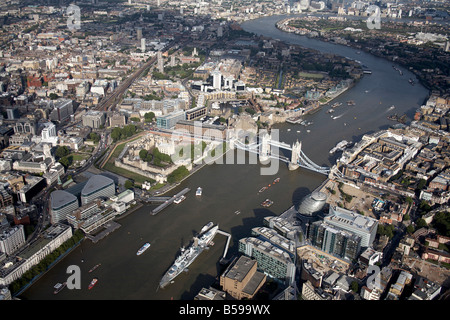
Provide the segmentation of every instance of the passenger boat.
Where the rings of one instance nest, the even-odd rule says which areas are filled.
[[[61,290],[65,288],[67,283],[65,282],[63,283],[57,283],[54,287],[55,291],[54,289],[54,294],[56,294],[60,292]]]
[[[269,199],[266,199],[261,205],[264,207],[270,207],[273,203],[273,201]]]
[[[176,198],[174,201],[175,204],[178,204],[185,200],[187,198],[183,195],[181,196]]]
[[[90,290],[97,284],[98,280],[97,278],[93,278],[88,287],[89,291]]]
[[[138,256],[145,252],[151,245],[151,244],[147,242],[148,243],[146,243],[137,251],[136,255],[138,255]]]

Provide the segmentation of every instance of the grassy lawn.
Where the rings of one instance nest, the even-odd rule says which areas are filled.
[[[313,73],[299,72],[299,77],[308,78],[319,79],[321,79],[325,76],[322,74]]]

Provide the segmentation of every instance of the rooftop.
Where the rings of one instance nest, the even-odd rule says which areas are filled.
[[[376,220],[374,219],[340,207],[334,207],[330,206],[329,215],[324,219],[342,225],[344,224],[350,227],[361,229],[365,229],[365,230],[370,232],[376,224]]]
[[[62,190],[56,190],[51,193],[50,198],[51,206],[53,210],[59,209],[67,205],[76,201],[78,201],[77,197],[70,193],[66,191]]]
[[[241,282],[243,281],[243,280],[247,275],[253,266],[257,263],[256,260],[254,260],[250,258],[245,256],[241,256],[231,268],[226,272],[225,277]]]
[[[91,177],[83,188],[81,192],[82,197],[83,196],[87,196],[95,192],[112,184],[114,184],[113,180],[105,176],[101,175],[95,175]]]

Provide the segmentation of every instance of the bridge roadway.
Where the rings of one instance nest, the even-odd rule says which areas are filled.
[[[174,200],[190,191],[190,189],[188,188],[186,188],[184,189],[175,195],[170,198],[169,200],[165,200],[165,202],[160,205],[156,208],[152,210],[151,214],[154,215],[155,215],[167,207],[174,202]]]

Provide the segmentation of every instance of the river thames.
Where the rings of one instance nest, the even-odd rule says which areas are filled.
[[[188,272],[178,276],[173,284],[157,290],[160,279],[173,262],[182,246],[187,245],[202,226],[211,221],[218,224],[220,229],[231,234],[232,238],[227,257],[237,253],[238,239],[249,236],[253,227],[262,226],[263,218],[272,215],[279,215],[317,187],[326,179],[324,175],[303,169],[289,171],[285,163],[280,162],[278,172],[274,175],[261,175],[261,165],[247,164],[209,164],[184,181],[167,195],[171,195],[187,187],[191,189],[186,200],[177,205],[173,204],[153,217],[150,212],[154,206],[145,206],[118,221],[121,227],[95,244],[85,241],[22,294],[19,298],[30,300],[74,299],[143,300],[193,299],[202,287],[209,287],[221,273],[219,261],[223,253],[226,237],[219,234],[214,238],[215,245],[203,252],[189,268]],[[372,71],[372,75],[366,75],[353,87],[334,100],[343,103],[332,116],[341,116],[336,119],[331,119],[327,106],[305,118],[314,123],[307,127],[285,123],[274,126],[279,132],[281,141],[291,144],[297,140],[302,141],[302,149],[309,158],[319,165],[331,166],[337,156],[330,157],[329,150],[343,139],[355,142],[364,134],[386,128],[393,124],[387,117],[390,105],[395,105],[395,112],[400,115],[406,113],[410,120],[416,109],[423,104],[429,92],[420,85],[411,86],[407,80],[416,76],[398,65],[405,75],[401,76],[392,67],[392,62],[362,52],[358,54],[354,49],[280,31],[275,27],[275,23],[287,16],[272,16],[242,23],[244,30],[328,53],[332,53],[358,60]],[[52,294],[55,283],[65,281],[69,276],[66,271],[69,265],[78,265],[81,269],[81,290],[64,289],[57,295]],[[147,241],[152,245],[143,255],[137,257],[136,252]],[[261,188],[268,185],[278,176],[281,181],[262,193],[257,193]],[[94,289],[88,291],[87,286],[94,276],[100,279]],[[267,210],[260,205],[268,197],[275,203]],[[203,187],[203,196],[195,197],[195,191],[198,186]],[[87,272],[98,263],[102,265],[91,273]],[[347,106],[347,100],[355,100],[355,106]]]

